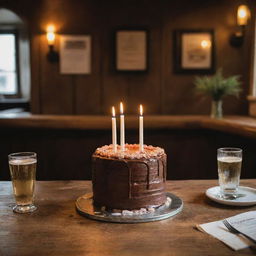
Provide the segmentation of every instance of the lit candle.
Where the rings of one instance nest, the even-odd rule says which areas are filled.
[[[117,139],[116,124],[116,117],[115,112],[115,108],[113,105],[112,110],[112,141],[113,151],[116,152],[117,150]]]
[[[139,147],[141,152],[145,151],[144,150],[144,144],[143,146],[144,142],[143,125],[143,109],[142,105],[140,105],[140,109],[139,124]]]
[[[124,115],[123,103],[121,101],[120,106],[120,141],[121,151],[125,151],[125,130]]]

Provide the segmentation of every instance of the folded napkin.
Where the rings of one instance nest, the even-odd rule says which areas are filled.
[[[223,219],[218,221],[213,222],[197,225],[196,227],[201,231],[207,233],[223,242],[234,250],[238,250],[246,248],[251,246],[255,244],[247,238],[242,235],[238,234],[231,233],[226,227],[223,223]],[[235,219],[235,216],[231,217]]]

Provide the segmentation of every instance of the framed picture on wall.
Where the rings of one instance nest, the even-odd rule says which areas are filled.
[[[91,35],[61,35],[60,40],[60,73],[63,74],[91,74]]]
[[[214,30],[176,30],[174,33],[174,71],[177,73],[200,74],[209,74],[215,72],[215,56],[214,51],[215,47],[214,38]]]
[[[139,29],[120,29],[115,32],[115,67],[116,71],[131,72],[143,72],[147,71],[148,67],[148,34],[147,30]]]

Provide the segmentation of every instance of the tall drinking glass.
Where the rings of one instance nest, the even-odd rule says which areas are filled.
[[[34,192],[36,173],[37,155],[33,152],[21,152],[19,153],[13,153],[9,155],[8,154],[10,172],[12,181],[13,191],[15,197],[16,203],[15,207],[13,209],[14,212],[21,213],[27,213],[35,211],[38,208],[33,204],[34,198]]]
[[[221,195],[220,196],[225,199],[233,199],[237,197],[238,188],[240,180],[241,169],[242,161],[242,149],[238,148],[219,148],[217,151],[218,169],[219,183]]]

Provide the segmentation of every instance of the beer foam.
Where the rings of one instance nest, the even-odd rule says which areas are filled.
[[[94,155],[102,156],[103,157],[111,158],[124,159],[122,158],[129,159],[149,159],[155,157],[159,157],[165,154],[165,150],[159,147],[155,147],[151,145],[144,145],[144,151],[140,151],[140,149],[139,144],[125,144],[125,151],[121,151],[121,149],[120,145],[117,145],[117,152],[114,152],[113,147],[112,143],[111,145],[106,145],[96,149]]]
[[[218,157],[218,161],[229,163],[240,162],[242,161],[242,158],[241,157],[231,156],[225,156],[223,157]]]
[[[9,161],[9,164],[16,165],[25,165],[37,163],[37,160],[32,158],[26,158],[24,159],[14,159]]]

